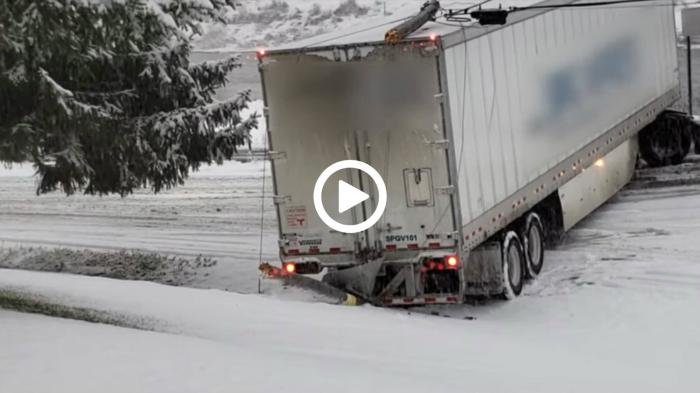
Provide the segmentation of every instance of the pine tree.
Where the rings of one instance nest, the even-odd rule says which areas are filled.
[[[68,194],[80,191],[90,194],[129,194],[136,188],[149,187],[157,192],[183,183],[190,171],[205,163],[221,163],[232,156],[249,138],[249,131],[257,125],[255,116],[243,120],[240,113],[250,100],[250,92],[244,92],[231,100],[220,102],[214,99],[214,90],[224,85],[228,73],[239,66],[235,59],[193,65],[189,63],[190,41],[197,34],[201,23],[214,21],[225,22],[233,11],[233,0],[0,0],[0,161],[5,163],[32,162],[38,171],[38,194],[59,189]]]

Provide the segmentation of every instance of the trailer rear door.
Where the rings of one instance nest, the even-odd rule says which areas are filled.
[[[358,133],[361,160],[370,164],[381,174],[387,186],[388,202],[384,217],[368,232],[369,246],[381,248],[389,259],[406,257],[406,249],[416,253],[419,249],[451,247],[455,245],[454,234],[457,228],[453,216],[452,191],[449,174],[447,138],[443,129],[440,86],[435,52],[428,55],[419,52],[412,55],[405,55],[401,62],[395,60],[376,66],[383,69],[370,72],[379,79],[367,84],[368,96],[361,104],[366,116],[358,117],[355,127]]]
[[[452,247],[455,243],[455,228],[447,154],[442,119],[436,48],[413,47],[380,47],[346,52],[274,54],[263,61],[263,75],[268,108],[272,150],[278,152],[274,165],[283,254],[316,254],[322,262],[339,260],[337,253],[345,254],[345,259],[379,251],[394,255],[406,256],[406,249],[414,253],[423,248]],[[365,233],[349,235],[336,232],[327,227],[315,212],[312,195],[315,182],[323,170],[335,162],[347,159],[359,160],[370,164],[382,175],[388,191],[387,209],[382,219]],[[365,221],[374,211],[377,198],[376,186],[369,177],[355,170],[337,172],[326,184],[323,195],[324,205],[333,219],[344,224],[355,224]],[[370,200],[342,214],[337,212],[338,196],[337,184],[341,179],[371,195]]]

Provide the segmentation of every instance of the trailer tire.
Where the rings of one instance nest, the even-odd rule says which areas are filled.
[[[503,290],[502,297],[506,300],[512,300],[521,294],[525,278],[525,258],[522,243],[520,239],[515,231],[507,231],[503,239],[502,246],[502,264]]]
[[[526,216],[522,230],[522,235],[526,265],[525,273],[527,279],[532,279],[538,276],[543,266],[544,260],[544,230],[541,218],[537,213],[531,212]]]
[[[692,123],[691,121],[690,131],[695,147],[694,146],[694,151],[696,154],[700,154],[700,121],[693,121]]]
[[[653,122],[642,130],[639,134],[639,147],[641,156],[650,167],[659,167],[671,165],[679,165],[689,153],[692,141],[692,124],[688,118],[683,114],[668,111],[662,114]]]

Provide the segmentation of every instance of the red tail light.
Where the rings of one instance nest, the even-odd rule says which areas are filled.
[[[453,255],[446,257],[447,266],[452,269],[453,269],[457,268],[459,264],[459,260],[457,256]]]
[[[294,262],[285,262],[284,267],[284,269],[287,273],[291,274],[295,273],[296,269],[296,266]]]
[[[426,259],[423,264],[424,268],[429,271],[433,270],[437,270],[441,271],[447,269],[457,269],[459,266],[459,257],[455,255],[449,255],[442,258],[436,259]]]

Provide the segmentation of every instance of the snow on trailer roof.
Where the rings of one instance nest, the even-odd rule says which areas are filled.
[[[265,50],[270,54],[278,53],[303,51],[304,52],[339,47],[371,45],[383,44],[385,35],[388,30],[415,15],[421,9],[417,7],[413,10],[403,9],[401,14],[396,14],[391,16],[374,18],[363,24],[356,25],[336,31],[319,35]],[[407,37],[404,41],[413,41],[428,40],[433,36],[443,37],[467,28],[483,31],[494,28],[498,28],[502,26],[480,26],[477,21],[463,22],[448,21],[442,16],[436,21],[428,22],[418,30]],[[484,8],[498,8],[499,5],[505,8],[516,6],[522,7],[542,3],[558,4],[575,2],[570,0],[504,0],[489,6],[489,3],[484,4]],[[456,8],[465,7],[464,2],[460,5],[443,2],[443,8]],[[513,22],[509,18],[509,23]]]
[[[385,34],[389,29],[410,18],[410,15],[402,17],[387,17],[375,19],[372,24],[359,25],[352,29],[345,29],[335,32],[320,35],[285,45],[279,48],[274,48],[273,51],[283,51],[297,49],[308,49],[312,50],[321,48],[383,43]],[[429,22],[420,29],[409,36],[405,40],[412,40],[429,39],[431,34],[443,35],[460,29],[462,27],[456,26],[449,26],[433,22]]]

